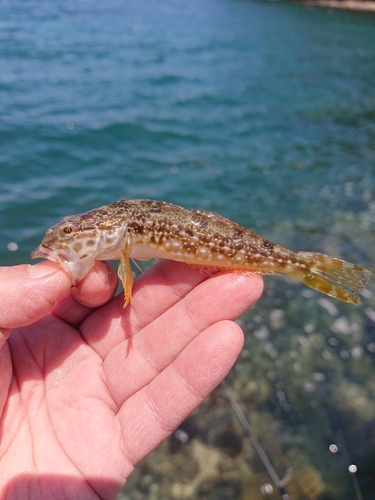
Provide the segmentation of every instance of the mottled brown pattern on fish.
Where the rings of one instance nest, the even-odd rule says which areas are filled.
[[[354,303],[359,303],[358,293],[365,287],[370,273],[361,267],[322,254],[310,252],[294,252],[271,242],[234,222],[214,213],[197,210],[188,210],[166,202],[147,200],[121,200],[79,215],[64,217],[59,223],[48,230],[40,246],[33,252],[32,257],[45,257],[60,263],[65,269],[72,273],[73,282],[78,282],[93,265],[95,260],[120,259],[119,275],[123,283],[128,302],[130,297],[132,280],[128,258],[147,260],[151,258],[163,258],[180,261],[207,268],[253,271],[265,274],[286,273],[298,279],[307,285],[335,298]]]
[[[187,210],[168,203],[143,200],[133,202],[124,200],[111,204],[112,218],[121,218],[125,212],[128,223],[128,229],[133,239],[133,244],[144,243],[156,248],[162,247],[165,252],[178,260],[192,259],[196,263],[216,265],[223,268],[242,268],[244,264],[257,266],[266,259],[269,259],[271,267],[277,253],[278,266],[287,265],[288,260],[295,261],[291,252],[260,237],[254,233],[233,222],[218,215],[198,210]],[[152,217],[147,216],[152,213]]]

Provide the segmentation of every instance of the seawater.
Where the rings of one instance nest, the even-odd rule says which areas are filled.
[[[326,251],[374,269],[375,203],[375,20],[374,14],[308,8],[300,4],[243,0],[84,1],[11,0],[2,2],[0,12],[0,264],[7,265],[29,262],[29,252],[38,245],[46,229],[64,215],[85,211],[121,198],[153,198],[218,212],[284,245],[297,249]],[[267,310],[285,310],[296,331],[301,324],[305,336],[318,327],[316,318],[323,309],[296,311],[294,298],[302,293],[302,287],[279,288],[269,280]],[[249,324],[261,340],[264,321],[269,333],[275,327],[264,312],[263,318]],[[345,306],[324,326],[335,336],[333,322],[352,313]],[[367,314],[356,308],[368,322],[373,299],[368,295]],[[367,323],[365,350],[373,334]],[[356,315],[348,324],[361,321]]]

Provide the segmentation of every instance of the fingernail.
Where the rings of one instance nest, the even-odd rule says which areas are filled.
[[[41,263],[36,264],[32,265],[29,265],[29,277],[32,278],[40,279],[41,278],[45,278],[56,273],[57,269],[56,264],[48,262],[43,262]]]

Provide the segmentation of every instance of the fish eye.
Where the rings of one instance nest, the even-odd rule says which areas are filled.
[[[71,234],[76,231],[76,227],[72,224],[65,224],[61,226],[59,231],[62,236],[66,236]]]

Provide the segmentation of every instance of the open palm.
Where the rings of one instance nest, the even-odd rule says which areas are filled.
[[[118,279],[105,263],[97,263],[94,269],[72,292],[70,279],[56,264],[49,263],[0,269],[0,276],[0,369],[0,486],[1,498],[115,498],[135,465],[177,427],[180,423],[225,376],[233,364],[242,346],[243,336],[239,327],[232,321],[258,299],[262,290],[262,279],[255,275],[219,274],[209,278],[185,265],[171,262],[161,262],[137,279],[134,286],[132,305],[122,309],[123,296],[114,296]]]

